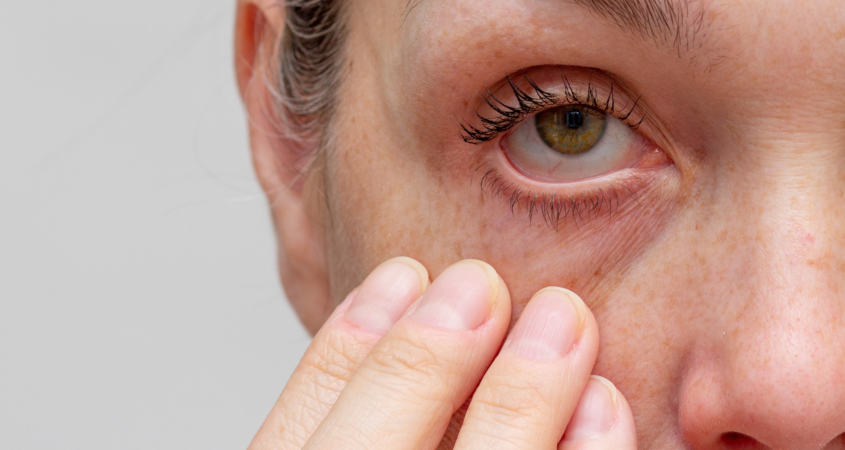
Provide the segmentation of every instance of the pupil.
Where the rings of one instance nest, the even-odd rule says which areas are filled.
[[[576,129],[580,128],[583,124],[584,118],[582,113],[578,110],[568,110],[565,115],[565,125],[570,129]]]

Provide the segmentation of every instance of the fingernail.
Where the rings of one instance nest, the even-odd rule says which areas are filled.
[[[486,321],[492,300],[498,289],[498,276],[490,266],[477,261],[466,260],[455,264],[444,271],[432,284],[422,297],[415,310],[411,313],[411,317],[418,322],[433,326],[457,330],[473,330]]]
[[[616,410],[616,389],[608,380],[597,376],[592,376],[583,392],[575,411],[569,423],[563,438],[564,440],[573,441],[589,438],[606,433],[610,428],[615,418]]]
[[[402,315],[413,301],[420,297],[427,283],[427,273],[423,267],[415,261],[408,258],[395,258],[384,263],[372,271],[359,288],[345,316],[348,321],[360,327],[373,332],[383,333],[390,329]]]
[[[581,302],[573,293],[559,288],[547,288],[537,293],[528,304],[511,332],[506,342],[505,347],[525,357],[536,359],[557,359],[566,355],[573,346],[578,336],[581,321],[576,302]]]

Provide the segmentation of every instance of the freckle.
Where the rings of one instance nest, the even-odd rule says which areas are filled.
[[[641,291],[641,287],[639,283],[638,283],[634,285],[631,291],[634,297],[639,296],[639,295]]]
[[[693,152],[693,155],[696,160],[696,161],[701,162],[704,160],[706,156],[706,152],[704,148],[695,148]]]
[[[463,253],[463,250],[461,242],[455,242],[453,246],[453,252],[456,257],[460,260]]]
[[[574,278],[570,278],[565,280],[564,279],[564,284],[560,287],[568,288],[570,289],[575,286],[576,283]]]

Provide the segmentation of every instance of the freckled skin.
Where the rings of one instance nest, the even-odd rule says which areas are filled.
[[[533,293],[546,286],[564,286],[582,296],[598,318],[602,342],[595,373],[612,380],[627,398],[635,416],[640,448],[720,448],[749,438],[775,449],[845,448],[845,302],[842,298],[845,236],[845,38],[845,10],[838,1],[780,1],[709,2],[708,42],[696,59],[633,38],[570,4],[563,15],[542,9],[565,7],[545,1],[534,11],[520,2],[455,0],[421,3],[401,25],[404,1],[352,1],[348,55],[354,66],[345,80],[336,117],[337,144],[327,156],[314,207],[321,210],[331,294],[338,303],[379,263],[394,256],[411,256],[427,266],[433,279],[450,264],[469,257],[486,261],[497,269],[512,291],[515,319]],[[472,115],[478,92],[515,70],[546,65],[593,67],[615,74],[642,96],[655,124],[647,137],[665,149],[674,162],[669,175],[612,216],[602,215],[579,224],[570,219],[556,230],[482,191],[473,173],[484,159],[483,150],[460,141],[458,124]],[[589,43],[571,37],[588,36]]]

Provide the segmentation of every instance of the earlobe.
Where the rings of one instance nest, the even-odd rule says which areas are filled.
[[[329,292],[319,214],[319,208],[313,207],[309,193],[313,186],[302,182],[298,166],[302,160],[299,140],[287,135],[287,130],[280,126],[271,86],[277,79],[274,69],[278,65],[276,52],[284,21],[284,3],[276,0],[239,0],[235,33],[235,67],[238,84],[248,118],[253,163],[260,183],[268,198],[278,244],[278,261],[281,280],[289,300],[307,329],[314,334],[330,314],[334,307]]]

